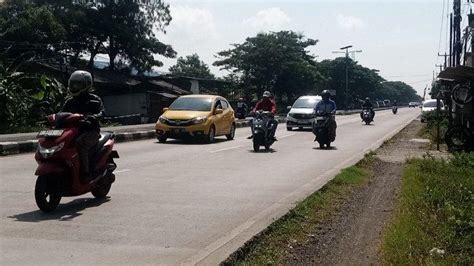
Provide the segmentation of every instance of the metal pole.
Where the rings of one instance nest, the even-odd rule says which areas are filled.
[[[450,58],[449,63],[449,67],[453,67],[454,63],[453,48],[453,15],[451,12],[450,17],[450,30],[449,47],[449,52]]]
[[[346,75],[345,82],[345,90],[344,101],[345,109],[347,112],[348,108],[347,100],[348,90],[348,75],[349,65],[348,67],[349,63],[349,58],[346,58],[346,70],[345,77]]]
[[[436,114],[437,112],[437,149],[439,152],[440,148],[440,122],[441,118],[440,111],[440,96],[438,93],[437,100],[437,109]]]

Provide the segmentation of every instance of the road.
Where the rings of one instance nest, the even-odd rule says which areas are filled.
[[[374,125],[368,126],[362,125],[358,115],[337,116],[338,128],[336,141],[332,150],[320,150],[314,142],[312,133],[308,131],[288,132],[282,123],[276,134],[279,141],[274,144],[271,152],[254,153],[250,141],[245,138],[249,135],[248,128],[238,129],[235,141],[219,141],[212,145],[186,144],[175,140],[163,145],[153,140],[148,140],[117,144],[117,149],[122,156],[118,161],[117,177],[111,191],[109,200],[101,201],[93,199],[91,194],[73,198],[64,198],[55,213],[46,215],[37,210],[33,193],[35,178],[33,174],[36,165],[31,154],[17,155],[0,158],[0,264],[57,264],[217,264],[254,235],[293,207],[295,203],[322,186],[342,168],[352,164],[361,158],[365,152],[376,147],[420,114],[418,109],[401,108],[396,116],[390,110],[377,112]]]

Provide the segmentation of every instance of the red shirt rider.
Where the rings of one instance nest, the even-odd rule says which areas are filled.
[[[271,98],[270,100],[270,93],[266,91],[263,96],[262,100],[258,101],[253,111],[254,112],[261,110],[271,112],[275,115],[277,111],[276,104]]]

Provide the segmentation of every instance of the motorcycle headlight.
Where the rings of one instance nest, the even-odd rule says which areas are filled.
[[[207,121],[207,117],[200,117],[193,119],[193,123],[196,124],[201,124],[206,122]]]
[[[63,142],[55,146],[48,148],[42,147],[39,143],[38,146],[38,150],[42,157],[46,159],[50,157],[55,153],[60,151],[64,146],[65,143]]]
[[[166,117],[162,116],[160,116],[158,120],[159,120],[159,122],[164,124],[168,122],[168,119]]]

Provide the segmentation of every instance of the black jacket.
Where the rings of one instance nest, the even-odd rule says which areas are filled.
[[[100,131],[100,126],[99,121],[104,115],[105,109],[102,101],[100,97],[94,94],[88,93],[84,93],[79,96],[67,99],[62,109],[62,112],[78,113],[86,116],[86,120],[89,121],[89,125],[85,124],[83,126],[83,130],[95,130]],[[87,104],[91,101],[96,101],[100,103],[96,105]]]

